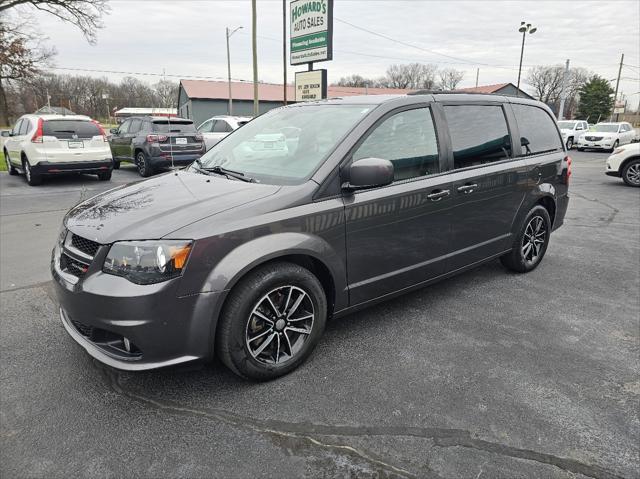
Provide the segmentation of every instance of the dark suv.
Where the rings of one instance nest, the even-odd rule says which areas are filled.
[[[188,164],[199,158],[205,152],[205,145],[203,137],[196,129],[191,120],[179,118],[155,117],[132,117],[127,119],[117,128],[111,130],[110,144],[114,161],[114,169],[118,169],[122,160],[132,162],[136,165],[141,176],[146,177],[151,176],[159,169]]]
[[[426,93],[406,96],[365,96],[298,104],[270,111],[227,136],[190,167],[105,193],[80,203],[68,213],[53,252],[51,266],[63,324],[70,335],[96,359],[122,370],[141,370],[212,357],[214,351],[231,370],[244,377],[266,380],[289,372],[307,358],[320,339],[327,319],[344,315],[371,304],[432,283],[499,257],[508,269],[523,273],[533,270],[543,258],[553,230],[561,226],[567,209],[570,162],[551,111],[540,102],[494,95]]]

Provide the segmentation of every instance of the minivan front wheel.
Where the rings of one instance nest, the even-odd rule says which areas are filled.
[[[528,272],[536,268],[540,263],[545,255],[548,244],[551,231],[551,221],[547,209],[540,205],[538,205],[531,209],[524,221],[520,231],[516,236],[512,245],[512,250],[508,253],[500,258],[503,265],[509,269],[522,273]]]
[[[223,363],[239,376],[256,380],[269,380],[286,374],[299,366],[312,352],[324,331],[327,313],[327,304],[324,291],[318,279],[308,270],[295,264],[282,262],[269,264],[251,273],[232,290],[222,313],[216,338],[216,351]]]

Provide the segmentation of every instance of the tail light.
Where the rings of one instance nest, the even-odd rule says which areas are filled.
[[[146,137],[147,142],[152,143],[162,143],[167,141],[168,137],[167,135],[148,134]]]
[[[103,141],[108,143],[108,139],[105,131],[101,124],[96,120],[91,120],[91,122],[95,124],[98,127],[100,135],[103,137]]]
[[[198,142],[202,142],[203,140],[203,135],[201,133],[197,133],[195,136],[195,140]]]
[[[572,161],[571,157],[568,156],[564,158],[567,162],[567,169],[565,181],[565,184],[568,185],[572,172]]]
[[[38,118],[37,128],[31,140],[31,142],[36,143],[43,143],[43,120],[42,118]]]

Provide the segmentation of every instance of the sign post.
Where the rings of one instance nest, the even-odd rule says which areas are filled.
[[[296,101],[312,101],[327,98],[327,69],[313,70],[313,62],[328,61],[332,59],[333,35],[333,0],[295,0],[290,3],[290,65],[297,65],[308,64],[308,72],[296,72],[295,77],[295,89]]]

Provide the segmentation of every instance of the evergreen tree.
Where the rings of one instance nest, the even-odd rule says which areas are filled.
[[[614,103],[613,95],[614,91],[607,80],[597,75],[595,75],[579,89],[580,99],[578,110],[578,118],[583,119],[587,119],[592,123],[602,120],[607,120],[611,114]]]

